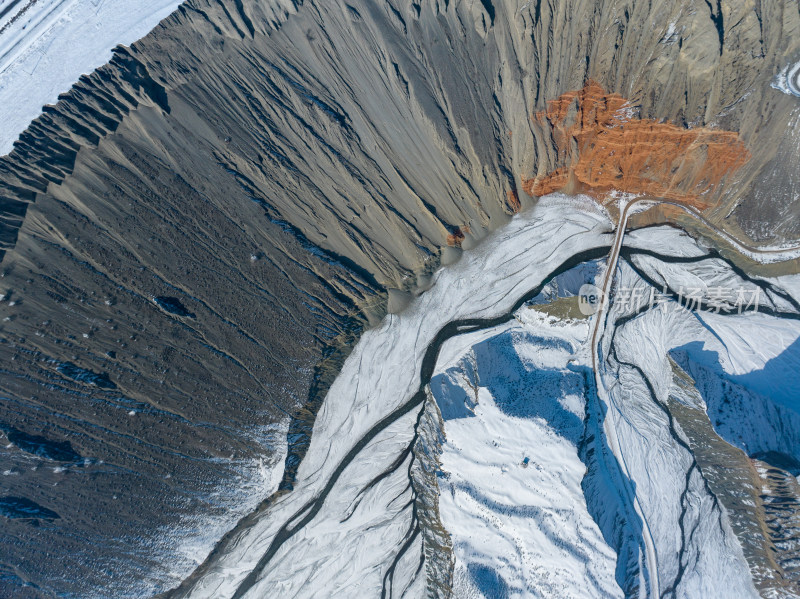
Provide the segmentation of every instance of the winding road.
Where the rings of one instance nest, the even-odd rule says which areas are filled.
[[[618,412],[620,412],[603,383],[598,345],[605,328],[606,304],[609,297],[631,208],[636,204],[653,201],[644,197],[627,203],[622,210],[611,251],[608,257],[606,273],[604,277],[600,304],[595,316],[595,323],[591,340],[592,364],[595,375],[597,393],[599,398]],[[642,523],[642,533],[647,567],[648,597],[659,597],[658,559],[654,541],[645,515],[637,496],[629,484],[625,484],[625,491],[638,516]],[[617,432],[613,418],[607,416],[602,423],[610,448],[619,463],[625,479],[631,480],[624,456],[621,451]]]
[[[603,382],[600,356],[601,350],[600,346],[605,328],[608,302],[631,209],[634,205],[650,204],[654,207],[658,205],[671,205],[682,209],[739,249],[743,248],[751,253],[766,254],[786,254],[800,252],[800,247],[793,247],[775,250],[761,250],[742,243],[710,222],[695,208],[676,202],[647,197],[643,197],[627,202],[621,211],[612,248],[607,260],[607,267],[602,286],[601,300],[597,311],[591,341],[592,363],[595,376],[598,397],[619,413],[619,410]],[[660,597],[657,552],[650,528],[638,498],[627,483],[625,489],[628,498],[642,522],[643,540],[647,570],[648,597]],[[626,479],[631,480],[624,456],[621,450],[618,435],[613,418],[605,417],[603,425],[609,445],[617,460]]]

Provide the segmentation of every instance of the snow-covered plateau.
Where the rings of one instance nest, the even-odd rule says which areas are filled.
[[[433,287],[361,338],[323,402],[293,490],[279,494],[225,537],[206,563],[171,594],[176,597],[319,596],[319,588],[340,596],[575,597],[797,597],[798,571],[793,519],[783,511],[800,459],[800,418],[796,397],[800,359],[800,310],[797,277],[752,278],[673,227],[653,227],[629,235],[616,266],[609,309],[588,318],[580,313],[576,296],[582,284],[604,281],[613,227],[606,213],[589,199],[552,195],[434,275]],[[760,304],[744,307],[718,293],[722,287],[760,294]],[[593,370],[592,335],[600,317],[606,322],[595,348],[599,367]],[[628,301],[633,290],[650,304]],[[692,288],[694,301],[687,304],[685,290]]]
[[[4,125],[0,134],[0,155],[11,151],[14,142],[46,104],[55,104],[59,95],[69,90],[82,74],[89,73],[109,61],[114,47],[120,44],[129,45],[144,36],[180,4],[180,0],[138,0],[134,3],[117,0],[3,0],[0,4],[0,119]]]

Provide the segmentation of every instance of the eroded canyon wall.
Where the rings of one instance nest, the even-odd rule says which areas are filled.
[[[769,86],[775,74],[800,56],[800,9],[795,1],[708,2],[403,0],[331,2],[191,0],[131,49],[120,49],[110,64],[87,76],[34,123],[0,165],[0,236],[3,307],[0,396],[4,428],[69,444],[88,463],[64,477],[32,471],[19,447],[1,457],[14,472],[7,494],[26,498],[62,516],[36,529],[15,520],[7,530],[15,542],[8,559],[29,565],[21,570],[5,565],[10,577],[79,593],[106,583],[96,566],[123,552],[144,573],[156,566],[146,547],[159,546],[152,533],[214,504],[208,497],[241,464],[268,451],[264,428],[286,420],[319,395],[361,327],[384,314],[386,288],[417,292],[448,245],[466,248],[535,200],[521,183],[567,166],[547,124],[534,116],[560,95],[593,81],[626,100],[637,117],[673,127],[732,131],[751,157],[710,191],[717,209],[710,217],[758,241],[799,236],[797,99]],[[48,563],[36,547],[44,537],[51,552],[92,546],[90,560],[78,557],[68,570]],[[175,574],[159,570],[151,578],[154,590],[172,586]],[[53,582],[51,567],[64,574]]]

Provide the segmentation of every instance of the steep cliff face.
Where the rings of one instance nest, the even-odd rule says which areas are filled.
[[[593,179],[597,160],[609,158],[554,139],[552,119],[531,118],[565,93],[595,81],[615,99],[625,97],[643,124],[638,130],[609,128],[579,139],[586,144],[610,136],[611,144],[631,150],[659,141],[671,152],[695,151],[698,166],[676,186],[644,186],[646,193],[702,196],[716,222],[761,241],[800,236],[797,98],[770,85],[800,53],[800,9],[791,1],[645,3],[641,2],[424,0],[325,2],[190,0],[131,49],[119,48],[112,62],[86,77],[32,124],[0,166],[0,294],[4,295],[0,387],[4,427],[70,445],[91,463],[43,486],[20,449],[10,450],[0,458],[21,475],[9,478],[8,496],[27,497],[62,517],[36,529],[15,520],[8,534],[18,539],[8,561],[31,564],[13,576],[51,590],[86,591],[104,584],[102,571],[58,566],[60,581],[33,542],[64,550],[91,542],[95,564],[126,551],[135,567],[149,572],[154,512],[168,528],[199,509],[214,488],[235,476],[231,454],[243,464],[264,453],[265,427],[290,421],[304,405],[313,408],[362,326],[385,312],[384,290],[422,291],[431,268],[466,249],[559,182],[559,167],[570,167],[576,178],[605,191],[613,182]],[[149,578],[153,590],[169,587],[182,573],[158,571]],[[301,436],[288,461],[295,465],[304,443]],[[731,153],[720,170],[713,152]],[[129,576],[119,589],[138,586]]]
[[[7,210],[17,214],[52,182],[60,184],[72,171],[78,151],[88,151],[126,120],[137,121],[136,134],[148,145],[161,129],[180,128],[182,150],[210,169],[235,177],[236,186],[256,189],[277,213],[303,230],[310,239],[368,267],[382,282],[395,284],[458,226],[469,225],[477,237],[515,207],[505,199],[520,177],[543,176],[560,165],[558,144],[528,118],[570,89],[580,89],[588,78],[629,100],[639,117],[690,128],[705,127],[739,132],[743,143],[759,154],[733,188],[718,191],[748,209],[755,184],[780,162],[777,140],[792,140],[786,129],[797,101],[769,85],[797,54],[800,19],[796,5],[781,2],[725,3],[711,8],[704,2],[656,6],[578,2],[458,3],[443,0],[419,3],[346,4],[336,8],[290,2],[260,2],[247,5],[189,2],[130,50],[121,50],[109,66],[82,80],[65,100],[34,123],[2,166]],[[768,221],[761,229],[779,229]],[[793,195],[778,200],[791,205]]]

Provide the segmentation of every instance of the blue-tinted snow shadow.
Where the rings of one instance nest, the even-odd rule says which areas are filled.
[[[482,594],[487,599],[506,599],[510,596],[508,585],[502,576],[493,569],[485,565],[475,562],[471,562],[467,566],[468,571],[474,583]]]
[[[614,549],[617,555],[615,578],[626,598],[639,597],[640,554],[643,550],[643,523],[636,511],[632,499],[636,494],[636,483],[624,474],[606,439],[604,424],[608,407],[598,398],[593,369],[586,366],[569,365],[570,370],[583,376],[586,392],[586,417],[584,421],[585,428],[579,449],[580,458],[587,469],[581,484],[589,513],[597,524],[607,545]]]
[[[696,386],[706,404],[708,415],[715,430],[725,441],[740,448],[751,456],[758,456],[777,467],[784,467],[785,463],[796,464],[788,469],[793,470],[800,460],[800,338],[768,362],[762,368],[739,376],[726,373],[722,367],[718,352],[705,349],[703,342],[696,341],[674,348],[669,354],[696,382]],[[764,459],[770,453],[772,458]]]
[[[562,406],[559,399],[567,395],[584,395],[584,380],[581,374],[564,369],[538,368],[533,364],[522,360],[514,348],[515,332],[506,332],[473,345],[474,361],[465,360],[455,367],[432,378],[431,383],[442,417],[446,420],[473,416],[476,403],[476,396],[473,390],[466,390],[463,385],[465,377],[469,385],[478,385],[486,388],[491,394],[497,407],[504,413],[513,417],[530,419],[539,418],[544,420],[557,432],[577,445],[584,424],[580,417]],[[564,340],[550,337],[525,335],[525,343],[535,345],[543,350],[563,351],[565,365],[573,351],[571,345]]]
[[[601,268],[605,263],[607,259],[603,258],[585,262],[571,269],[556,276],[537,296],[530,300],[530,304],[537,305],[549,303],[558,298],[570,297],[578,295],[581,286],[587,283],[596,283],[600,276]]]
[[[749,390],[800,413],[800,338],[798,338],[780,354],[766,362],[762,369],[739,375],[728,374],[722,369],[718,352],[705,349],[703,341],[694,341],[674,349],[670,352],[678,356],[682,353],[691,360],[714,371],[721,377],[736,383]]]
[[[603,427],[606,411],[596,394],[593,371],[588,367],[571,365],[564,369],[540,368],[522,359],[514,348],[514,332],[510,331],[485,340],[472,347],[474,359],[463,360],[455,367],[432,378],[431,387],[443,418],[449,420],[474,416],[477,398],[474,389],[464,389],[462,376],[472,385],[487,387],[500,411],[518,418],[541,418],[556,432],[577,446],[580,458],[587,468],[582,484],[588,511],[599,527],[605,542],[617,552],[616,580],[628,598],[638,595],[639,557],[643,526],[630,500],[636,493],[635,483],[623,475],[618,462],[608,446]],[[478,561],[467,565],[474,582],[486,597],[507,597],[509,592],[508,585],[496,571]],[[561,338],[526,335],[525,342],[546,351],[563,351],[565,366],[575,349]],[[584,419],[564,407],[559,400],[569,393],[586,398],[586,415]]]

